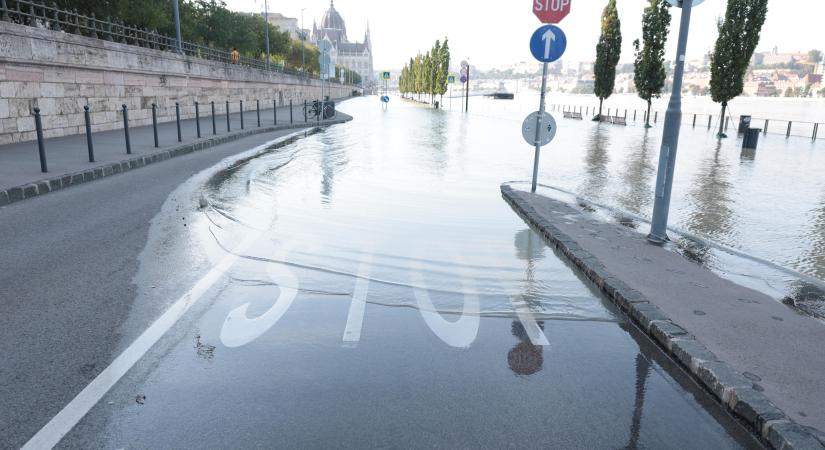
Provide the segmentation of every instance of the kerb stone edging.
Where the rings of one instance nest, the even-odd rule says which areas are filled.
[[[599,260],[578,245],[573,239],[536,212],[525,197],[532,195],[514,189],[507,185],[501,185],[501,191],[504,199],[522,219],[540,232],[545,240],[561,252],[597,286],[653,340],[685,369],[727,410],[751,428],[753,432],[774,449],[780,450],[825,449],[824,445],[806,428],[794,422],[768,400],[766,396],[753,388],[753,384],[725,363],[721,361],[694,336],[668,318],[664,313],[641,294],[610,274]]]
[[[294,129],[309,128],[314,128],[343,123],[350,121],[350,116],[340,119],[335,119],[318,124],[306,123],[299,123],[265,127],[235,132],[226,135],[208,138],[153,153],[148,155],[135,157],[127,160],[107,164],[83,171],[41,180],[33,183],[0,190],[0,207],[49,193],[117,174],[122,173],[151,164],[213,147],[254,135],[271,132]]]

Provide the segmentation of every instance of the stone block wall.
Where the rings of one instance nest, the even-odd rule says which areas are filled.
[[[175,120],[175,102],[181,103],[181,118],[194,118],[194,102],[199,101],[201,117],[210,116],[210,102],[215,101],[217,116],[225,113],[225,101],[230,101],[230,112],[237,112],[243,99],[245,111],[255,111],[255,99],[260,100],[262,109],[270,107],[276,100],[279,105],[321,98],[321,81],[181,55],[172,53],[0,21],[0,145],[36,140],[33,108],[40,107],[45,138],[84,133],[83,106],[90,105],[93,132],[122,128],[122,105],[127,104],[131,126],[151,125],[151,104],[157,104],[158,122]],[[331,83],[330,95],[335,98],[350,96],[354,87]]]

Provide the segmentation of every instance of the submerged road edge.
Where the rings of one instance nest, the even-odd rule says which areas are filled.
[[[354,119],[351,116],[338,112],[335,118],[316,123],[300,123],[277,125],[244,130],[217,137],[204,138],[190,143],[162,150],[143,156],[139,156],[77,172],[44,179],[36,182],[0,190],[0,207],[53,192],[107,177],[115,175],[180,156],[207,149],[259,134],[295,129],[309,129],[346,123]]]
[[[762,393],[754,389],[749,381],[726,363],[721,361],[694,336],[675,323],[641,293],[610,274],[599,260],[535,209],[525,197],[533,195],[502,184],[501,189],[502,197],[525,222],[539,231],[544,239],[563,254],[646,334],[664,351],[683,367],[722,407],[739,419],[772,448],[779,450],[800,449],[825,449],[824,445],[806,428],[796,423],[777,407]]]

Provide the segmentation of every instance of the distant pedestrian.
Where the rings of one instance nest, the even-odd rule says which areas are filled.
[[[239,64],[240,58],[240,54],[237,49],[238,48],[233,48],[230,54],[232,64]]]

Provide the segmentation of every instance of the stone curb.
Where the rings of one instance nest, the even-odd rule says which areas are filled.
[[[721,361],[694,336],[668,318],[664,313],[641,294],[607,272],[603,264],[564,233],[535,211],[525,197],[532,195],[515,190],[503,184],[501,190],[504,199],[522,219],[540,232],[546,241],[561,252],[597,286],[652,339],[681,365],[717,400],[719,404],[745,424],[770,447],[778,450],[825,449],[824,445],[807,428],[795,423],[761,393],[755,385],[728,365]]]
[[[134,157],[130,159],[107,164],[82,171],[41,180],[33,183],[0,190],[0,207],[6,206],[10,204],[99,179],[122,173],[151,164],[213,147],[254,135],[278,131],[326,126],[345,123],[353,119],[348,116],[338,119],[333,119],[319,124],[315,123],[296,123],[250,129],[215,137],[205,138],[194,142],[163,150],[148,155]]]

